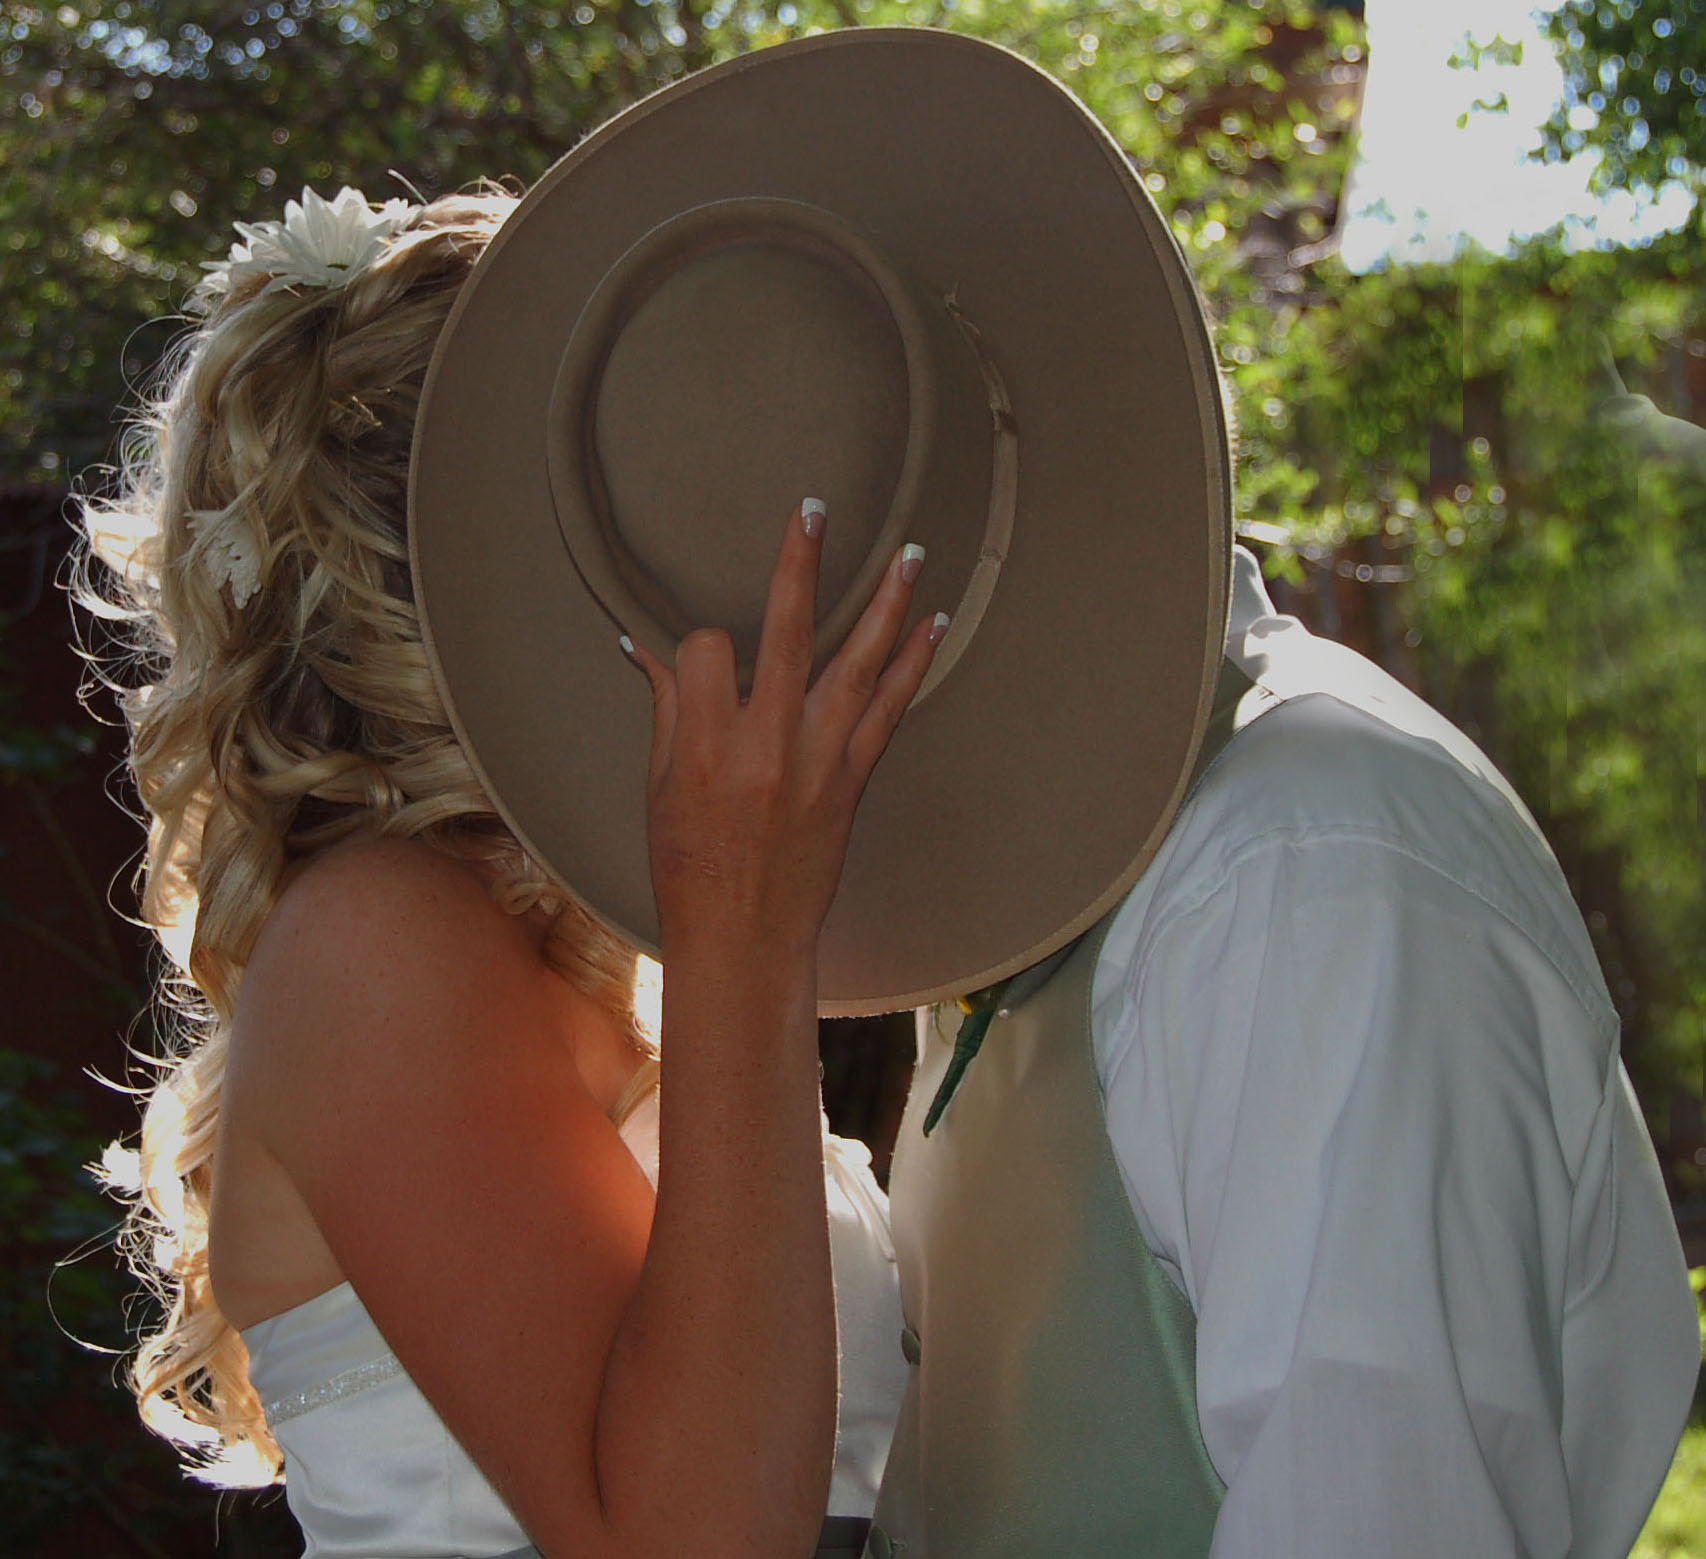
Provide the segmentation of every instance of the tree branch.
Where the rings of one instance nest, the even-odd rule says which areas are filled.
[[[108,907],[96,890],[64,829],[39,786],[26,780],[21,787],[43,831],[62,863],[89,916],[91,927],[110,968],[110,977],[121,982],[125,979],[124,964],[107,922]]]
[[[8,926],[33,938],[70,961],[85,972],[103,982],[114,980],[113,972],[85,950],[69,939],[36,921],[19,914],[8,906],[0,906],[0,925]]]

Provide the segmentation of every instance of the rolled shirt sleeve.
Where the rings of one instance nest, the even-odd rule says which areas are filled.
[[[1527,823],[1449,768],[1422,779],[1415,810],[1378,773],[1394,754],[1355,755],[1363,716],[1317,707],[1265,717],[1243,740],[1265,746],[1268,763],[1230,767],[1182,819],[1171,857],[1117,917],[1097,972],[1093,1026],[1112,1142],[1142,1231],[1196,1309],[1199,1418],[1208,1452],[1228,1486],[1212,1550],[1217,1559],[1367,1559],[1370,1555],[1607,1556],[1626,1552],[1662,1479],[1688,1406],[1697,1336],[1668,1203],[1617,1057],[1618,1024],[1560,879],[1553,893]],[[1312,744],[1336,731],[1350,738],[1348,767],[1326,783]],[[1316,775],[1315,794],[1284,801],[1290,764]]]

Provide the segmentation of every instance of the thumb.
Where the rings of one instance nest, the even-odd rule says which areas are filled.
[[[653,727],[649,774],[650,782],[655,785],[666,766],[673,744],[678,705],[676,681],[673,671],[630,637],[624,633],[618,641],[624,653],[646,676],[651,689],[653,704]]]

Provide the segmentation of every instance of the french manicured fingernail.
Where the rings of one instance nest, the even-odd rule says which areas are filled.
[[[937,612],[927,636],[929,642],[933,645],[940,643],[947,631],[951,620],[946,612]]]
[[[635,659],[635,647],[631,638],[623,633],[619,638],[619,645],[625,655],[631,659]]]
[[[806,534],[810,537],[815,538],[821,535],[824,527],[827,510],[824,501],[818,498],[808,497],[801,502],[801,521]]]
[[[927,550],[921,545],[909,543],[901,550],[899,571],[901,580],[909,585],[917,579],[922,569]]]

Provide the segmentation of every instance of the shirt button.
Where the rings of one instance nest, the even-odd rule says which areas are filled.
[[[918,1334],[910,1326],[903,1326],[900,1339],[903,1357],[909,1365],[917,1367],[921,1360],[921,1343]]]

